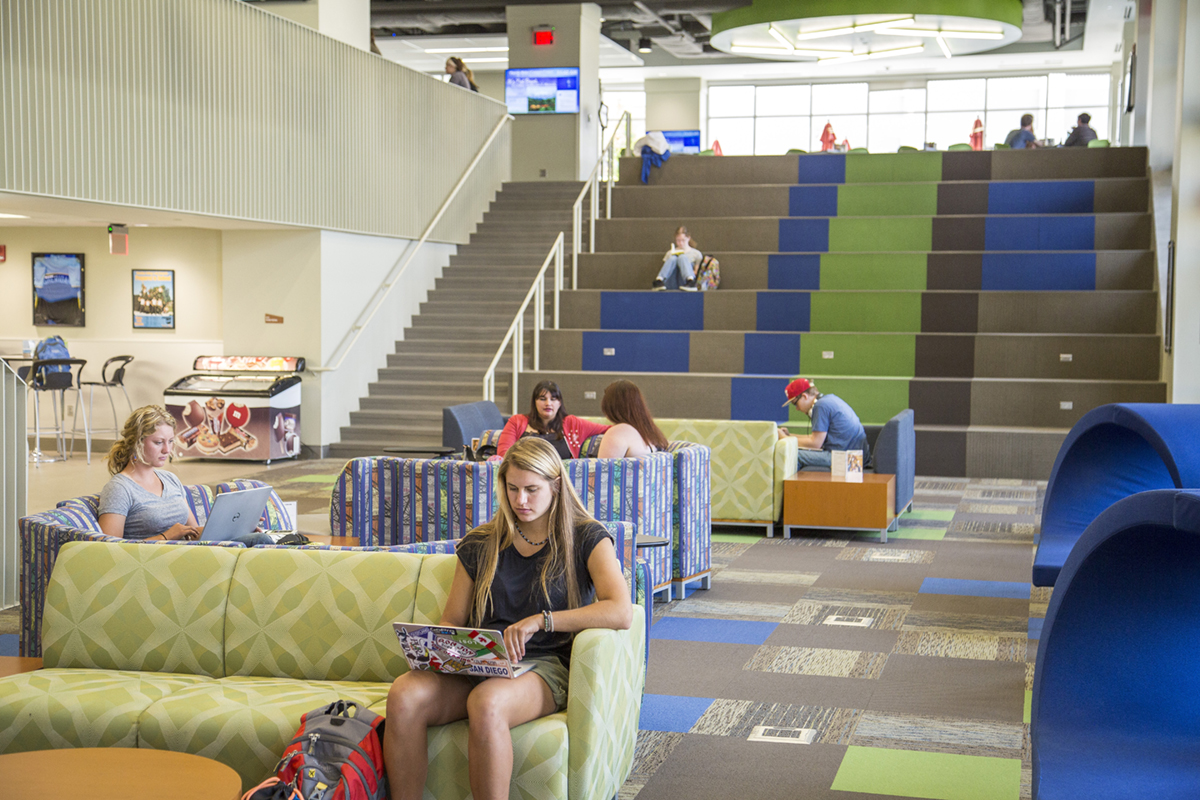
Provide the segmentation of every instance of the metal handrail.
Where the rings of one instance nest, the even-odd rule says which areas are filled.
[[[347,356],[392,291],[397,285],[418,251],[424,244],[460,190],[490,147],[506,123],[515,118],[507,113],[498,122],[426,228],[417,242],[406,249],[393,265],[384,279],[372,294],[372,298],[334,350],[333,354],[341,353],[333,366],[309,367],[308,372],[331,372],[339,369]]]
[[[578,255],[582,247],[582,203],[585,196],[591,191],[591,199],[589,213],[589,253],[595,253],[595,222],[599,215],[598,184],[603,166],[607,164],[607,189],[605,219],[611,219],[612,184],[613,178],[612,155],[616,135],[624,122],[627,146],[632,147],[631,136],[631,116],[629,111],[625,111],[617,123],[607,145],[602,151],[598,160],[588,177],[572,208],[573,241],[572,264],[572,290],[577,289],[577,273]]]
[[[517,378],[524,355],[524,315],[532,299],[536,304],[536,312],[534,316],[533,369],[540,369],[540,332],[544,325],[545,307],[545,273],[553,259],[555,267],[554,302],[553,308],[554,328],[559,328],[559,297],[563,279],[564,245],[564,233],[560,232],[554,242],[502,341],[483,378],[483,399],[495,403],[495,371],[508,342],[513,341],[513,367],[510,388],[512,399],[512,414],[518,414]]]

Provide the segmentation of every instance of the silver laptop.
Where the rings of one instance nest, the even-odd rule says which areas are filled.
[[[258,525],[272,490],[270,485],[225,493],[217,495],[200,537],[200,541],[227,541],[251,534]]]

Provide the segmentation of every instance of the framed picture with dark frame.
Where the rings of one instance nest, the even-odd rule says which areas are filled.
[[[174,270],[132,270],[133,329],[175,329],[175,301]]]
[[[33,325],[39,326],[85,327],[85,256],[80,253],[32,253],[33,286]]]

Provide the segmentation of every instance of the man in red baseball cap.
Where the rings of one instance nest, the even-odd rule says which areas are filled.
[[[807,435],[791,435],[786,427],[779,427],[779,438],[793,436],[799,444],[798,467],[802,469],[807,466],[829,469],[833,450],[862,450],[864,464],[870,456],[865,429],[853,409],[836,395],[823,395],[809,379],[799,378],[790,382],[785,389],[787,399],[783,405],[793,405],[812,419],[812,432]]]

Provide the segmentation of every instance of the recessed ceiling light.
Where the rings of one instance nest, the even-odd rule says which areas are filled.
[[[975,31],[967,31],[919,29],[903,27],[901,28],[888,28],[876,30],[878,34],[900,36],[934,38],[939,37],[950,39],[965,39],[1002,40],[1005,35],[1001,32]]]
[[[30,219],[27,215],[14,214],[6,213],[0,213],[0,218],[19,219]]]
[[[650,38],[644,37],[639,39],[638,46],[638,52],[644,54],[652,53],[652,43]]]

